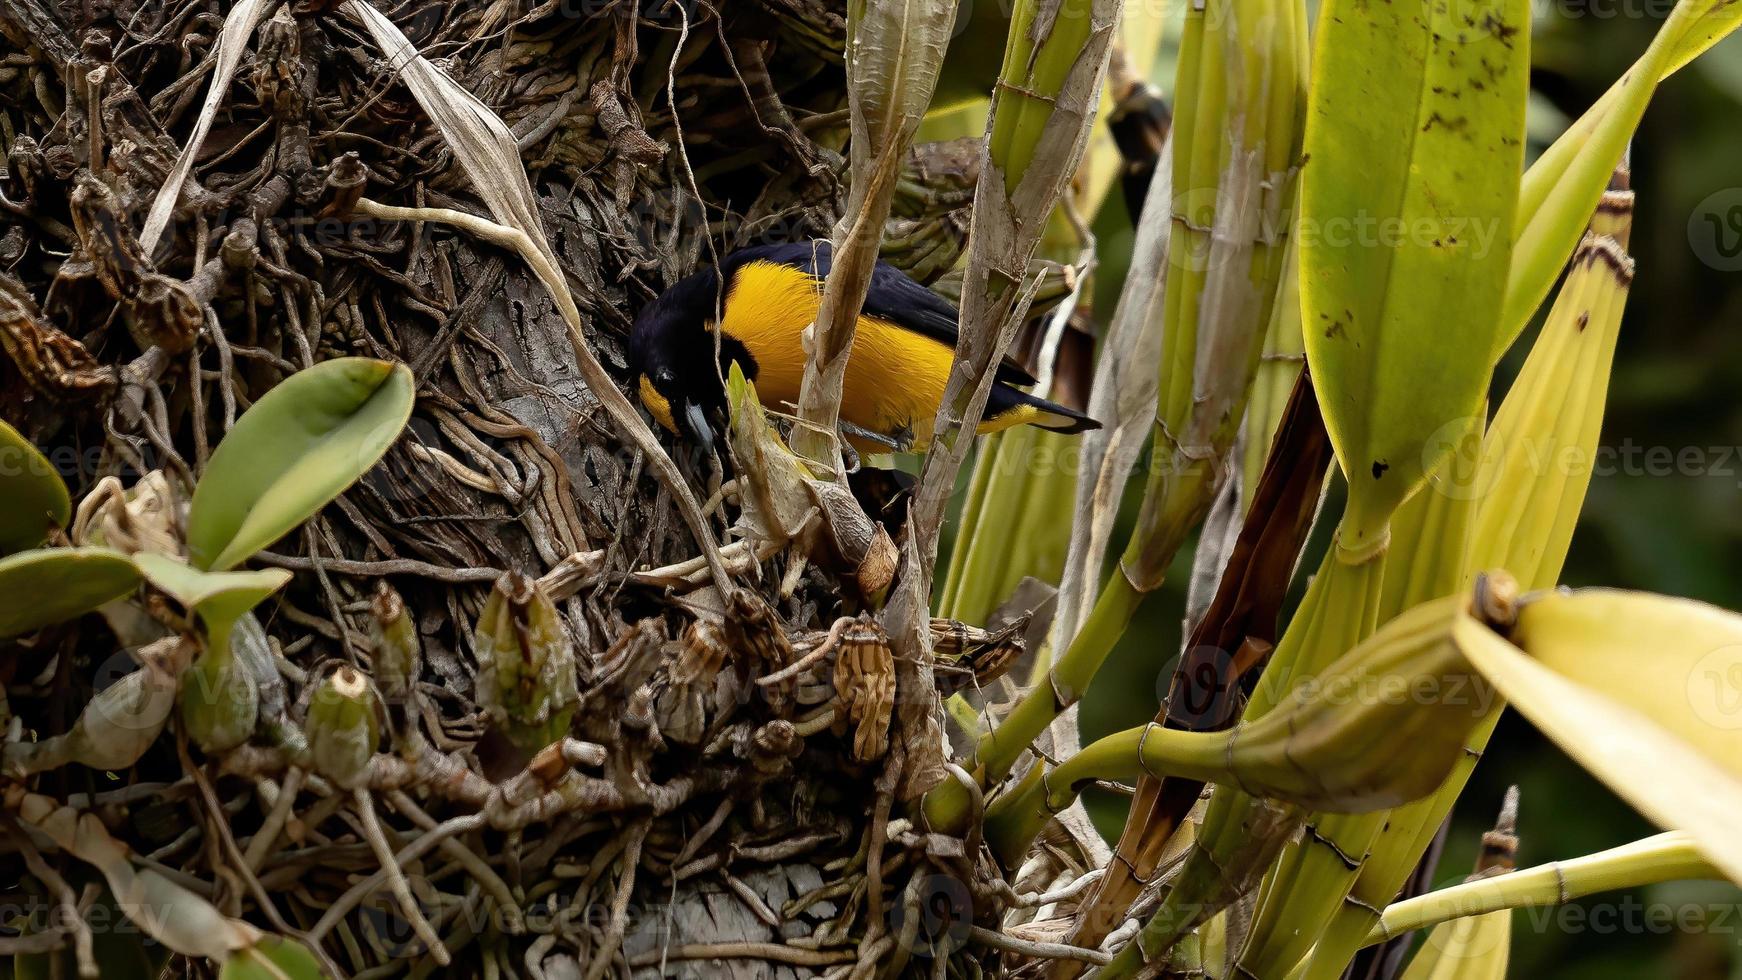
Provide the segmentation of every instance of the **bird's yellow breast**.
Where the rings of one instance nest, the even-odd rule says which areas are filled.
[[[860,428],[895,438],[911,437],[915,451],[927,447],[952,362],[953,350],[945,344],[878,317],[861,316],[858,320],[843,387],[840,417]],[[726,334],[741,342],[757,362],[756,388],[761,401],[771,408],[790,411],[797,402],[807,356],[801,334],[814,321],[820,305],[822,284],[802,270],[776,263],[752,262],[739,269],[721,321]],[[1025,420],[1015,411],[983,423],[980,431],[993,431]],[[861,450],[880,452],[886,449],[860,445]]]
[[[669,400],[659,392],[647,376],[642,375],[639,380],[639,393],[642,402],[658,423],[668,431],[675,433],[678,431]]]

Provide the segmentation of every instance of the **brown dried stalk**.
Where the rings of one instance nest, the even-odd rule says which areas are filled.
[[[993,155],[990,139],[983,151],[973,213],[970,256],[963,284],[960,326],[953,367],[934,426],[934,437],[910,506],[901,579],[882,618],[897,657],[902,728],[916,737],[900,795],[907,799],[944,781],[935,699],[907,685],[929,683],[930,672],[912,669],[927,658],[930,589],[944,511],[991,390],[995,365],[1014,339],[1040,281],[1026,276],[1046,218],[1059,200],[1082,155],[1095,114],[1115,31],[1121,0],[1092,0],[1087,11],[1072,7],[1069,18],[1089,17],[1086,40],[1050,104],[1050,110],[1020,171],[1006,174],[1004,161]],[[994,100],[990,133],[1011,92],[1034,92],[1053,87],[1034,84],[1034,63],[1023,67],[1007,65]],[[1039,0],[1029,28],[1036,49],[1043,47],[1066,15],[1063,0]]]
[[[954,5],[920,0],[854,0],[849,4],[846,65],[851,128],[851,181],[844,214],[834,230],[831,265],[812,334],[808,359],[801,384],[798,412],[801,422],[793,437],[794,451],[841,472],[835,431],[847,364],[861,307],[867,294],[903,160],[929,104],[955,19]]]

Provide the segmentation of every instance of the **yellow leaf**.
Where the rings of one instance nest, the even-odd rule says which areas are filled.
[[[1734,881],[1742,882],[1742,780],[1736,767],[1742,764],[1742,739],[1732,730],[1729,751],[1714,758],[1704,744],[1689,741],[1676,730],[1686,723],[1647,714],[1653,700],[1600,689],[1534,659],[1466,615],[1453,626],[1454,637],[1464,655],[1503,692],[1507,700],[1572,757],[1659,826],[1688,833],[1708,859]],[[1671,669],[1659,670],[1658,657],[1672,641],[1661,636],[1649,645],[1634,648],[1637,658],[1627,686],[1634,689],[1662,683],[1686,684],[1686,676]],[[1536,645],[1547,652],[1561,644],[1543,641],[1538,631]],[[1557,667],[1566,667],[1566,657],[1550,654]],[[1677,714],[1690,710],[1684,701]]]

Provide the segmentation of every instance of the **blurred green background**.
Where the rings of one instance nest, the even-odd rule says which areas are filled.
[[[1734,36],[1664,85],[1647,116],[1633,150],[1633,181],[1639,197],[1632,249],[1639,264],[1616,360],[1599,464],[1564,578],[1568,585],[1608,585],[1678,594],[1742,609],[1742,362],[1742,38]],[[1725,884],[1699,881],[1596,896],[1571,909],[1517,913],[1511,976],[1547,980],[1700,980],[1742,977],[1742,892]],[[1490,826],[1506,786],[1517,783],[1522,791],[1520,863],[1532,864],[1573,857],[1655,832],[1648,824],[1512,714],[1507,715],[1460,805],[1434,882],[1453,883],[1469,871],[1480,835]],[[1642,52],[1670,4],[1665,0],[1595,0],[1589,3],[1537,2],[1531,135],[1538,148],[1589,105]],[[1178,648],[1189,550],[1160,596],[1149,603],[1082,703],[1081,724],[1085,741],[1150,720]],[[1125,800],[1099,793],[1088,802],[1100,828],[1112,838],[1123,820]],[[1100,226],[1102,258],[1129,254],[1129,231],[1111,219]],[[1535,333],[1531,331],[1502,365],[1495,394],[1504,390]],[[1117,276],[1106,267],[1098,310],[1111,311]]]

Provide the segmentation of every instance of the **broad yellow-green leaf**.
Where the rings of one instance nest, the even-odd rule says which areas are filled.
[[[162,555],[143,553],[133,557],[134,561],[152,585],[174,598],[188,611],[198,615],[205,626],[208,637],[216,641],[227,637],[235,621],[289,581],[291,573],[280,568],[243,572],[206,572]]]
[[[1499,340],[1522,155],[1528,79],[1529,6],[1524,0],[1479,0],[1466,4],[1332,0],[1321,7],[1305,140],[1300,237],[1301,295],[1305,346],[1325,420],[1351,488],[1339,544],[1346,550],[1366,554],[1382,544],[1389,515],[1420,483],[1432,463],[1430,437],[1450,421],[1475,414],[1485,393]]]
[[[1523,615],[1536,619],[1523,640],[1548,655],[1547,661],[1536,660],[1466,615],[1454,627],[1454,637],[1465,657],[1500,689],[1507,699],[1566,752],[1656,824],[1691,835],[1704,855],[1733,881],[1742,882],[1742,729],[1699,731],[1684,715],[1701,708],[1685,698],[1702,673],[1689,674],[1686,650],[1694,651],[1695,664],[1710,658],[1723,682],[1733,683],[1725,666],[1742,663],[1742,654],[1700,648],[1699,640],[1684,644],[1674,630],[1634,647],[1636,658],[1621,690],[1609,685],[1615,678],[1600,665],[1584,677],[1559,673],[1578,657],[1568,655],[1579,637],[1592,638],[1585,629],[1571,630],[1569,638],[1544,639],[1547,630],[1559,627],[1543,612],[1532,614],[1527,606]],[[1685,692],[1682,703],[1666,715],[1659,696],[1673,686]]]
[[[325,974],[311,951],[299,942],[276,935],[265,935],[252,945],[237,951],[225,960],[219,974],[219,980],[320,980]]]
[[[399,435],[415,402],[415,382],[405,365],[364,358],[342,358],[321,363],[291,376],[265,395],[239,419],[212,456],[192,498],[188,522],[188,544],[191,563],[200,568],[225,571],[297,527],[368,471]]]
[[[1575,592],[1542,595],[1522,606],[1512,641],[1549,669],[1637,710],[1731,770],[1742,781],[1742,615],[1693,600],[1615,589],[1582,589]]]
[[[21,551],[43,543],[51,527],[66,527],[70,514],[70,500],[64,482],[43,454],[9,424],[0,419],[0,555]]]
[[[1545,151],[1526,173],[1519,196],[1517,237],[1512,262],[1512,273],[1503,318],[1506,346],[1521,332],[1547,294],[1579,240],[1586,223],[1659,83],[1742,25],[1742,4],[1731,0],[1682,0],[1658,33],[1649,49],[1618,82]]]
[[[0,559],[0,637],[14,636],[82,615],[130,591],[138,582],[140,573],[126,555],[104,548],[63,548],[28,551]]]

